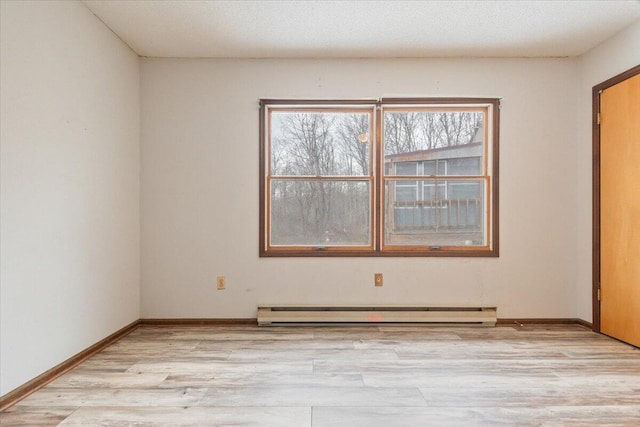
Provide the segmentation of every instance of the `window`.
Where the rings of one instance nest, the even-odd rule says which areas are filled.
[[[260,100],[260,256],[498,256],[498,145],[499,101],[495,99],[434,99],[430,98],[341,101]]]

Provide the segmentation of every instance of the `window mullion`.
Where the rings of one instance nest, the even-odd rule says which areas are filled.
[[[383,211],[384,207],[384,184],[383,180],[384,174],[384,161],[383,132],[382,109],[379,101],[375,109],[375,147],[372,151],[374,152],[376,168],[374,172],[375,182],[374,188],[375,200],[373,201],[375,216],[374,226],[372,228],[374,243],[374,250],[378,252],[382,251],[382,246],[384,225],[383,223],[385,216]]]

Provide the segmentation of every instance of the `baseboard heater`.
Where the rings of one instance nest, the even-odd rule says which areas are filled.
[[[419,323],[439,325],[460,325],[495,326],[497,319],[497,307],[458,306],[454,307],[410,306],[320,306],[298,305],[259,305],[257,316],[258,324],[262,326],[292,325],[296,324],[377,323]]]

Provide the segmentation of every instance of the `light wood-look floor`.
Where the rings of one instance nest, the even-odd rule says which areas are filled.
[[[640,426],[640,350],[577,326],[540,326],[480,328],[407,327],[403,326],[295,327],[265,328],[251,327],[142,327],[1,414],[0,425],[124,426],[291,426],[295,427],[424,426],[570,426]]]

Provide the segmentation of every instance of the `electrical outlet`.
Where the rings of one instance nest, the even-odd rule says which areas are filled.
[[[218,290],[222,290],[226,289],[226,281],[225,276],[217,276],[217,288]]]
[[[379,287],[383,286],[383,274],[381,273],[375,273],[374,276],[374,285],[377,287]]]

